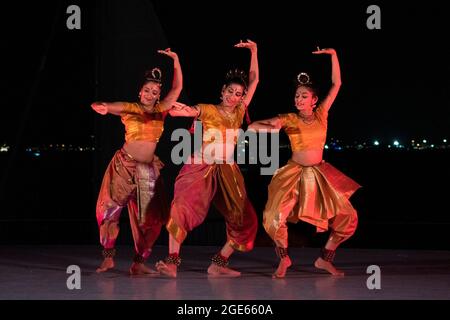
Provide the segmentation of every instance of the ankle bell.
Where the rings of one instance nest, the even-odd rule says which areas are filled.
[[[220,267],[227,267],[229,262],[227,258],[223,256],[219,253],[215,255],[211,258],[212,263],[213,263],[219,266]]]
[[[321,258],[326,261],[328,262],[332,262],[334,260],[335,254],[335,250],[331,250],[324,248],[322,248],[321,251]]]

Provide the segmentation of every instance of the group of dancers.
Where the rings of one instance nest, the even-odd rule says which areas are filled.
[[[163,73],[157,68],[147,71],[141,86],[138,102],[95,102],[90,106],[101,115],[111,114],[120,116],[125,128],[125,144],[115,154],[105,172],[96,207],[96,216],[100,232],[103,260],[96,272],[104,272],[114,267],[115,244],[119,231],[119,219],[122,209],[127,205],[134,242],[135,254],[129,271],[131,275],[158,274],[175,278],[181,262],[180,248],[188,233],[204,221],[212,203],[225,218],[227,239],[223,247],[212,257],[207,272],[211,277],[240,277],[240,272],[229,267],[229,259],[235,250],[248,251],[253,248],[258,226],[257,215],[247,195],[244,179],[238,165],[233,161],[236,136],[229,135],[241,127],[259,81],[259,73],[256,42],[249,40],[239,42],[235,47],[248,49],[251,53],[249,74],[237,69],[228,71],[221,92],[220,103],[189,106],[177,101],[183,86],[183,76],[178,55],[169,49],[157,51],[172,59],[174,68],[172,87],[166,96],[160,100]],[[350,196],[361,186],[322,159],[326,140],[328,112],[338,94],[341,84],[339,61],[335,49],[318,49],[312,53],[330,55],[332,68],[331,87],[325,97],[319,98],[308,74],[298,73],[294,100],[296,112],[278,115],[270,119],[256,121],[248,125],[248,130],[284,130],[290,139],[292,156],[286,165],[276,171],[268,187],[268,198],[263,214],[263,227],[274,243],[279,264],[271,277],[283,278],[292,263],[288,251],[288,222],[304,221],[315,226],[318,232],[330,231],[329,237],[313,265],[333,275],[344,275],[333,263],[336,248],[355,233],[358,217],[349,200]],[[202,148],[194,152],[181,169],[176,179],[173,199],[168,207],[160,173],[163,164],[154,153],[164,127],[165,112],[174,117],[194,117],[202,122],[203,129]],[[164,225],[169,233],[169,251],[166,258],[157,262],[154,269],[145,264]]]

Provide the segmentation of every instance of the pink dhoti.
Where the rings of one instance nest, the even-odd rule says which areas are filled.
[[[339,243],[349,238],[355,232],[358,220],[356,211],[352,206],[349,200],[350,196],[361,186],[326,162],[310,167],[304,167],[289,159],[288,164],[277,170],[268,188],[268,200],[263,215],[263,224],[266,231],[278,247],[288,248],[288,239],[287,222],[295,223],[301,220],[316,226],[318,232],[323,232],[331,229],[334,237]]]
[[[162,225],[167,221],[168,213],[168,206],[159,172],[162,164],[156,156],[152,163],[139,163],[122,149],[117,151],[106,170],[99,194],[96,210],[97,221],[100,231],[100,242],[105,249],[114,248],[119,231],[119,218],[122,210],[127,204],[136,253],[145,259],[150,255],[153,245],[160,233]]]
[[[225,219],[228,243],[235,249],[241,251],[247,251],[253,248],[257,230],[257,217],[254,209],[246,194],[243,176],[235,162],[234,164],[185,164],[181,170],[176,180],[174,193],[167,230],[179,243],[183,242],[189,232],[202,223],[206,217],[211,203],[213,203]]]

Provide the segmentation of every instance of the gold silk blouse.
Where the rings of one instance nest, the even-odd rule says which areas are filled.
[[[151,112],[147,112],[137,103],[124,102],[124,108],[121,114],[121,120],[125,127],[125,138],[126,142],[137,141],[143,141],[157,142],[162,134],[163,130],[163,115],[161,109],[160,104],[156,104]]]
[[[233,135],[233,143],[237,142],[236,130],[241,127],[245,113],[245,107],[243,104],[239,104],[235,109],[233,113],[231,113],[227,116],[219,112],[218,106],[210,104],[199,104],[195,107],[200,111],[198,119],[202,121],[203,131],[203,142],[227,142],[227,129],[233,129],[228,133]]]
[[[294,113],[282,114],[279,115],[282,125],[282,127],[288,135],[290,142],[292,151],[321,150],[324,148],[326,139],[327,129],[327,122],[328,112],[319,106],[314,111],[314,120],[310,123],[305,123],[298,114]]]

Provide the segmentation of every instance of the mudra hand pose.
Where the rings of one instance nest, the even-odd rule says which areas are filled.
[[[161,71],[157,68],[148,71],[145,76],[140,89],[138,102],[95,102],[91,106],[95,111],[103,115],[111,114],[120,116],[125,128],[125,142],[122,148],[117,151],[106,170],[98,197],[96,212],[97,220],[100,231],[100,242],[103,247],[103,262],[96,272],[103,272],[114,267],[115,244],[119,231],[119,217],[124,206],[128,206],[130,221],[135,247],[135,256],[129,272],[133,275],[158,273],[143,264],[151,253],[153,245],[159,235],[162,225],[167,221],[168,210],[159,173],[162,164],[154,153],[159,139],[163,131],[163,113],[172,107],[173,103],[177,100],[182,89],[182,72],[177,54],[169,49],[157,51],[171,58],[174,63],[174,73],[172,89],[160,103],[161,83]]]
[[[172,116],[198,117],[203,123],[203,139],[202,152],[196,152],[182,168],[176,180],[169,221],[166,227],[169,233],[169,256],[163,261],[159,261],[156,266],[160,273],[170,277],[176,277],[178,268],[181,262],[179,254],[181,245],[190,231],[202,223],[206,217],[212,202],[225,219],[226,224],[227,240],[222,249],[212,258],[212,262],[207,271],[210,276],[239,276],[241,272],[228,268],[228,259],[235,250],[245,251],[252,250],[257,229],[257,219],[256,214],[246,194],[244,180],[237,164],[232,161],[236,140],[233,136],[230,141],[225,131],[238,129],[241,125],[247,108],[254,94],[259,78],[256,43],[249,40],[235,45],[235,47],[249,49],[251,53],[251,60],[248,86],[244,71],[233,70],[228,73],[222,89],[220,104],[199,104],[191,108],[181,103],[176,103],[170,112]]]
[[[277,170],[268,188],[268,200],[263,215],[263,224],[266,231],[275,243],[277,255],[280,259],[279,265],[273,275],[274,278],[283,278],[292,263],[288,253],[288,231],[287,222],[297,222],[301,220],[316,226],[318,233],[331,229],[330,235],[318,258],[315,262],[315,266],[334,275],[343,275],[343,272],[335,268],[333,261],[337,247],[344,241],[353,235],[357,226],[357,214],[348,199],[360,186],[335,168],[322,159],[326,139],[328,111],[336,98],[341,85],[340,69],[337,55],[334,49],[319,49],[313,54],[327,54],[331,56],[332,64],[332,85],[326,97],[317,105],[318,97],[307,73],[300,73],[297,77],[298,84],[295,95],[295,100],[296,113],[281,114],[274,118],[266,120],[256,121],[250,125],[248,129],[257,131],[262,129],[285,130],[290,140],[292,152],[292,156],[287,165]]]

